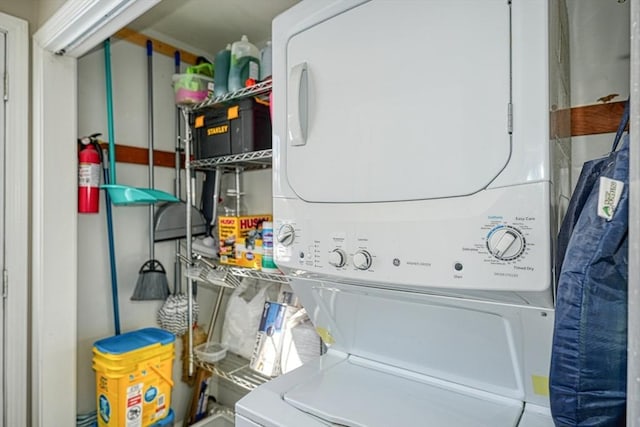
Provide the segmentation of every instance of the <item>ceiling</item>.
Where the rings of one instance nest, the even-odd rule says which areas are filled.
[[[274,17],[298,2],[298,0],[164,0],[139,18],[131,23],[127,27],[139,32],[145,32],[150,36],[164,36],[212,55],[224,48],[228,44],[240,39],[243,34],[247,35],[250,41],[260,48],[271,38],[271,22]]]

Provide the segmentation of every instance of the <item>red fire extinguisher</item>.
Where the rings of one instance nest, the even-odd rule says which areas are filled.
[[[78,180],[78,213],[99,213],[99,203],[100,193],[99,189],[101,170],[101,157],[99,151],[100,148],[96,139],[99,134],[95,134],[88,137],[84,137],[77,140],[84,146],[79,153]]]

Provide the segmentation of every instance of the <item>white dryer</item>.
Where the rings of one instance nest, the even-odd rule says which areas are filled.
[[[305,0],[273,20],[274,152],[274,229],[278,238],[274,250],[276,263],[287,274],[329,351],[319,359],[256,389],[236,404],[238,426],[379,426],[402,425],[457,426],[552,426],[548,410],[548,373],[553,321],[552,250],[563,184],[568,164],[567,120],[561,111],[568,106],[566,13],[563,0],[357,0],[325,1]]]

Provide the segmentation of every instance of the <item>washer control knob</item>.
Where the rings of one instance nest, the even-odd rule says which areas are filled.
[[[346,263],[346,253],[341,249],[337,248],[333,250],[332,250],[329,254],[328,260],[329,264],[335,267],[343,267]]]
[[[353,258],[353,263],[356,268],[360,270],[366,270],[370,268],[372,263],[372,259],[371,255],[368,251],[364,250],[359,250],[354,253]]]
[[[487,240],[487,247],[490,252],[495,258],[508,261],[516,259],[524,252],[525,246],[525,239],[521,232],[515,228],[510,226],[501,226],[491,231]]]
[[[295,230],[291,224],[284,224],[279,228],[277,236],[277,241],[281,244],[285,246],[290,246],[294,242],[295,236]]]

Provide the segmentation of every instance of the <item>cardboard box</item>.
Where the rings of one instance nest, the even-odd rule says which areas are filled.
[[[272,221],[272,215],[268,214],[261,215],[243,216],[238,217],[220,216],[218,219],[218,226],[220,246],[220,261],[222,264],[259,269],[261,268],[262,254],[262,223],[266,221]]]
[[[294,309],[283,304],[267,301],[265,303],[256,339],[256,343],[249,366],[254,370],[268,376],[278,376],[281,372],[281,365],[282,345],[285,338],[287,321]]]

